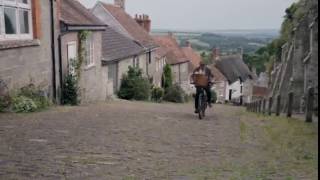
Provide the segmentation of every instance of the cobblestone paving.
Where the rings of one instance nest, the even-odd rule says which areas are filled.
[[[245,152],[254,158],[260,157],[263,147],[258,144],[244,146],[241,142],[240,131],[240,115],[243,109],[229,106],[217,105],[209,111],[205,120],[198,120],[191,104],[178,105],[174,104],[156,104],[135,102],[117,101],[119,102],[106,103],[77,107],[57,107],[43,112],[28,114],[0,114],[0,179],[6,180],[17,179],[54,180],[58,179],[85,180],[194,180],[190,173],[210,174],[210,169],[206,167],[219,167],[219,175],[212,174],[208,175],[211,179],[204,176],[200,180],[223,179],[230,179],[230,166],[222,167],[227,163],[231,163],[231,170],[234,164],[247,163],[246,158],[239,158]],[[261,166],[263,166],[264,159],[261,159]],[[248,153],[250,149],[253,149],[252,153]]]
[[[120,180],[132,177],[139,179],[187,179],[179,175],[181,168],[193,164],[199,165],[209,163],[219,162],[219,145],[226,144],[222,142],[233,133],[237,134],[237,128],[228,135],[222,132],[223,127],[237,122],[232,120],[224,121],[216,114],[226,110],[222,107],[217,107],[215,112],[209,112],[207,119],[200,122],[192,112],[192,105],[158,104],[123,102],[115,102],[108,104],[101,104],[78,107],[57,107],[45,112],[30,114],[0,114],[0,179],[101,179]],[[234,109],[230,108],[233,114]]]

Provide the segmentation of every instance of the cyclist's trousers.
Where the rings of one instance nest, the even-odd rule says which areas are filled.
[[[195,105],[195,109],[198,109],[199,101],[200,94],[201,92],[201,88],[198,88],[197,86],[196,90]],[[211,93],[211,89],[212,88],[209,87],[205,88],[205,89],[207,96],[208,103],[211,103],[211,99],[212,95]]]

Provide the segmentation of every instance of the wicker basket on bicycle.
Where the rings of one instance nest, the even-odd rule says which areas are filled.
[[[207,87],[209,82],[208,81],[208,77],[206,75],[202,74],[194,74],[193,77],[194,85],[197,87]]]

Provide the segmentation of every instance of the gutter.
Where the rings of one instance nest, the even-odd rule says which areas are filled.
[[[63,75],[62,68],[63,70],[62,63],[62,37],[66,34],[68,33],[60,33],[60,35],[58,37],[58,49],[59,53],[58,51],[59,57],[59,80],[61,92],[62,92],[63,92]],[[62,93],[61,93],[60,98],[60,102],[61,104],[63,99],[62,94]]]

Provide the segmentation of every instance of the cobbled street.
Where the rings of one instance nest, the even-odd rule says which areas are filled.
[[[233,174],[231,161],[235,164],[247,161],[240,156],[248,150],[252,156],[260,153],[264,147],[257,144],[245,147],[245,143],[241,143],[241,130],[240,117],[245,109],[236,107],[220,105],[215,105],[214,109],[210,109],[205,120],[199,120],[193,112],[192,104],[157,104],[138,102],[117,101],[115,102],[76,107],[56,107],[43,112],[28,114],[0,114],[0,179],[6,180],[15,179],[67,179],[78,180],[82,179],[131,180],[182,180],[205,179],[231,179]],[[206,174],[194,178],[195,173]],[[210,174],[209,170],[220,172],[215,174]],[[285,177],[278,174],[270,177]],[[249,149],[255,149],[252,153]],[[305,175],[311,175],[307,171]]]

